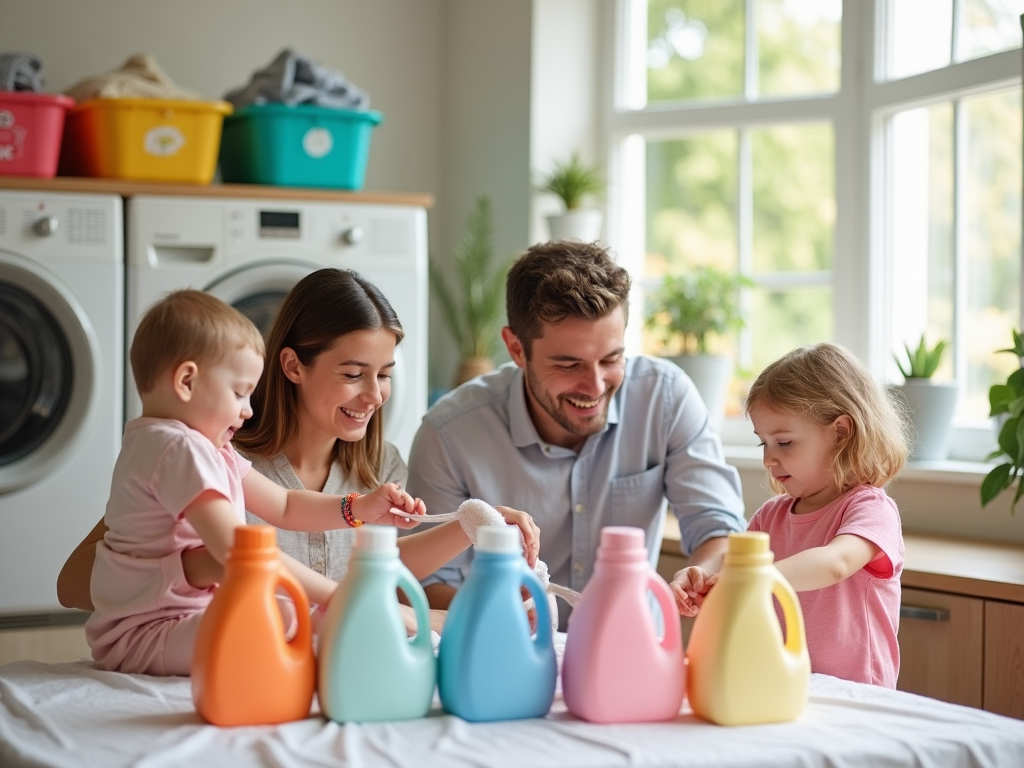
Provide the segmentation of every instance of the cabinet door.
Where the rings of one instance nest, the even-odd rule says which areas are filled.
[[[984,709],[997,713],[1018,718],[1024,718],[1024,606],[994,601],[985,601],[985,640]]]
[[[897,689],[924,695],[945,701],[977,707],[982,707],[982,661],[985,600],[915,589],[903,588],[902,593],[901,618],[898,637],[901,661]]]

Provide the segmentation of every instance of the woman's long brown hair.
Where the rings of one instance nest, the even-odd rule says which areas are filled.
[[[265,370],[252,396],[253,417],[247,420],[234,439],[235,446],[250,456],[268,458],[281,454],[298,434],[297,387],[284,374],[279,360],[283,348],[291,348],[303,366],[311,366],[321,353],[336,343],[339,338],[355,331],[385,329],[395,333],[396,345],[404,338],[404,331],[394,310],[378,288],[353,271],[327,268],[309,274],[295,285],[284,300],[273,321],[267,337]],[[336,441],[336,456],[346,476],[355,476],[364,486],[372,488],[379,484],[384,454],[384,428],[382,411],[376,410],[371,416],[364,438],[357,442]]]

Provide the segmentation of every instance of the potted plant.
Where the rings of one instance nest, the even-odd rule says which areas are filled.
[[[1008,376],[1006,384],[995,384],[989,388],[990,416],[999,418],[998,449],[990,455],[989,459],[1002,458],[1007,459],[991,470],[981,484],[981,503],[983,507],[1017,482],[1017,487],[1011,505],[1011,512],[1015,511],[1016,504],[1024,494],[1024,482],[1019,481],[1024,475],[1024,399],[1024,368],[1018,367]],[[1014,346],[1008,349],[998,350],[999,353],[1010,353],[1017,357],[1020,364],[1024,355],[1024,335],[1014,329],[1013,335]]]
[[[679,275],[667,277],[661,287],[648,300],[646,326],[660,336],[665,349],[678,351],[669,358],[683,369],[694,383],[715,423],[720,425],[724,417],[727,391],[733,370],[733,359],[728,355],[711,354],[712,342],[741,329],[744,323],[740,305],[740,289],[754,285],[749,279],[737,273],[723,271],[710,266],[699,266]]]
[[[460,365],[454,381],[454,387],[494,368],[493,357],[499,348],[503,309],[505,277],[511,262],[511,257],[496,258],[492,244],[493,228],[492,213],[489,198],[480,196],[468,220],[465,233],[454,252],[453,265],[457,284],[450,285],[438,267],[431,261],[428,265],[431,286],[440,303],[443,317],[450,333],[458,346],[461,356]]]
[[[923,334],[915,350],[904,344],[905,358],[893,355],[898,367],[905,379],[904,384],[892,387],[903,395],[908,415],[916,434],[915,443],[910,452],[910,459],[918,461],[930,461],[943,460],[948,457],[952,424],[958,393],[957,384],[933,382],[932,378],[938,368],[947,345],[942,339],[929,349]]]
[[[538,187],[541,191],[551,193],[560,199],[565,209],[564,213],[547,216],[551,240],[576,239],[586,243],[596,241],[600,235],[602,219],[600,210],[582,208],[583,201],[588,197],[604,194],[605,182],[597,166],[585,163],[578,153],[574,153],[567,162],[556,162],[549,173],[542,177]]]

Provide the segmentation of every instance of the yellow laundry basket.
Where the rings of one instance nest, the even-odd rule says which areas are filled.
[[[232,111],[231,105],[221,101],[193,101],[126,98],[98,98],[84,101],[67,114],[59,171],[61,175],[87,176],[209,185],[215,173],[224,116]]]

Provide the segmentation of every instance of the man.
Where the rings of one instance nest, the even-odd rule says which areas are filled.
[[[547,563],[553,582],[581,591],[592,573],[601,528],[609,524],[643,527],[652,551],[660,546],[662,512],[666,499],[679,520],[683,552],[709,572],[718,572],[728,533],[745,529],[738,473],[724,462],[720,441],[694,385],[677,366],[663,360],[643,356],[626,360],[624,346],[630,278],[599,245],[552,241],[532,247],[511,267],[506,288],[508,325],[501,333],[513,362],[465,384],[439,401],[425,416],[410,453],[408,492],[423,499],[429,512],[451,511],[469,497],[528,511],[541,529],[541,559]],[[445,608],[464,578],[471,550],[423,582],[433,607]]]

